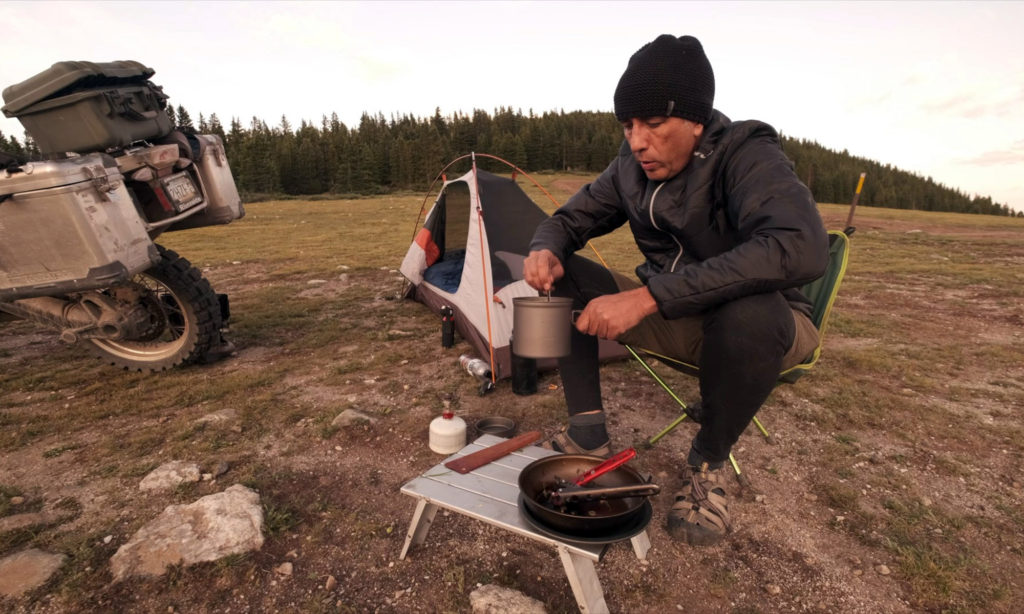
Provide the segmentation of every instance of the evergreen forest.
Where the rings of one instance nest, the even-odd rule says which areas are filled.
[[[274,127],[254,116],[246,126],[235,117],[225,127],[216,114],[193,116],[181,105],[167,107],[175,124],[186,131],[222,136],[238,187],[248,200],[285,196],[342,195],[374,195],[399,190],[424,191],[451,160],[471,152],[485,153],[507,160],[527,172],[558,171],[597,175],[616,154],[622,140],[621,128],[611,112],[564,111],[526,114],[507,108],[443,116],[438,108],[431,118],[363,114],[357,126],[347,126],[334,114],[322,118],[319,125],[303,120],[296,128],[283,116]],[[969,195],[933,180],[877,162],[828,149],[814,142],[782,136],[783,147],[800,178],[810,187],[818,203],[850,203],[861,173],[868,175],[857,204],[867,206],[1024,217],[1024,212],[1017,212],[987,196]],[[29,137],[24,143],[0,133],[0,150],[31,160],[38,155]],[[501,173],[508,168],[483,157],[477,164]]]

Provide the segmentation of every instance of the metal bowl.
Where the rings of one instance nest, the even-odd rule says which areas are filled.
[[[483,418],[476,422],[476,428],[479,434],[487,434],[507,438],[512,436],[516,431],[516,423],[512,419],[498,416]]]

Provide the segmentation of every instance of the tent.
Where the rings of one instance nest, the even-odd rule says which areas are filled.
[[[446,167],[466,158],[473,160],[470,170],[460,177],[445,181],[422,226],[417,222],[417,231],[399,270],[409,282],[405,295],[424,304],[440,316],[446,306],[454,312],[455,329],[491,367],[492,380],[511,377],[511,341],[513,322],[514,298],[538,294],[522,280],[522,268],[535,229],[548,216],[516,183],[517,175],[529,176],[516,167],[496,157],[477,153],[459,158]],[[503,161],[512,168],[512,178],[507,178],[477,168],[477,156]],[[624,350],[615,342],[602,342],[602,356],[625,356]],[[555,367],[555,360],[538,360],[538,369],[549,369]]]

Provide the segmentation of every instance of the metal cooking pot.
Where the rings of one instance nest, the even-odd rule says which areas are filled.
[[[570,338],[574,315],[572,308],[572,299],[563,297],[537,296],[535,297],[517,297],[513,299],[513,325],[512,350],[515,355],[527,358],[557,358],[565,356],[571,353]]]
[[[533,461],[522,470],[518,479],[522,503],[535,520],[556,531],[583,537],[600,537],[638,520],[646,500],[646,496],[637,496],[582,502],[566,507],[554,506],[544,492],[565,483],[572,483],[585,472],[601,463],[604,459],[595,456],[563,454],[550,456]],[[646,485],[646,481],[632,468],[620,466],[594,479],[588,486],[600,488]]]

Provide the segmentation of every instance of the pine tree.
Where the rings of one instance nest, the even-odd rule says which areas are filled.
[[[195,128],[190,116],[184,106],[178,105],[176,114],[177,120],[177,126],[186,130],[187,131],[193,131]]]

